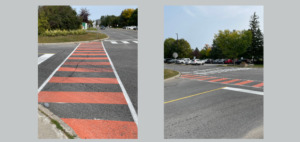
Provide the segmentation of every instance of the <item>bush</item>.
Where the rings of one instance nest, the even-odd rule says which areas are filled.
[[[75,35],[79,35],[86,34],[86,31],[81,29],[77,30],[47,30],[43,33],[40,35],[45,36],[60,36]]]
[[[91,28],[86,29],[89,30],[97,30],[97,28],[89,27]]]

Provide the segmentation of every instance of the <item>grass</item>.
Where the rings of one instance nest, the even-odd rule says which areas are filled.
[[[255,64],[250,66],[249,64],[247,67],[248,68],[262,68],[265,66],[262,64]],[[223,65],[219,65],[217,66],[224,67],[242,67],[239,65],[235,65],[235,66],[232,64],[225,64]]]
[[[38,36],[38,43],[51,43],[68,42],[85,41],[95,40],[99,40],[107,37],[107,35],[100,33],[92,33],[90,32],[85,34],[79,35],[74,35],[58,36],[53,36],[55,37],[49,36]]]
[[[96,31],[98,29],[96,28],[91,28],[93,27],[86,29],[88,30],[92,30]]]
[[[173,70],[165,69],[164,70],[164,79],[165,79],[175,76],[179,74],[179,72]]]
[[[70,139],[74,139],[76,137],[72,135],[71,135],[65,131],[65,129],[59,124],[60,123],[55,120],[51,118],[45,113],[43,111],[39,111],[42,113],[50,119],[52,124],[56,125],[56,128],[60,130]]]

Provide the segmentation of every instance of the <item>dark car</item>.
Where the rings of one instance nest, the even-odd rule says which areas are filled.
[[[208,63],[211,64],[213,63],[213,59],[206,59],[208,60],[204,63]]]
[[[100,28],[101,30],[105,30],[105,26],[101,26]]]
[[[173,58],[165,58],[164,61],[164,63],[169,63],[167,62]]]
[[[251,64],[253,62],[249,59],[242,59],[244,60],[239,60],[235,62],[235,64],[239,64],[243,62],[248,63],[246,64]]]

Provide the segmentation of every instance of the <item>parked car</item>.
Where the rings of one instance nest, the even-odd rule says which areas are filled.
[[[218,62],[218,64],[224,64],[225,60],[226,59],[219,59]]]
[[[192,63],[192,59],[191,61],[188,57],[186,60],[185,58],[185,64],[188,65]]]
[[[213,59],[206,59],[208,60],[204,63],[208,63],[211,64],[213,63]]]
[[[164,63],[166,63],[173,58],[165,58],[164,61]]]
[[[229,59],[227,59],[223,62],[226,64],[233,64],[233,60]]]
[[[213,59],[213,64],[218,64],[218,63],[220,59],[215,59],[214,61]]]
[[[176,63],[176,59],[171,59],[166,62],[168,63]]]
[[[247,64],[251,64],[253,62],[249,59],[244,59],[242,60],[238,60],[234,63],[236,64],[240,64],[242,62],[246,62]]]
[[[183,59],[177,59],[176,63],[179,64],[184,64],[185,62],[185,60]]]
[[[192,65],[203,65],[204,63],[204,62],[198,59],[193,59],[191,62]]]

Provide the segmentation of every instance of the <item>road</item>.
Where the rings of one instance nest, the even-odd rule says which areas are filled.
[[[263,68],[248,68],[226,67],[221,67],[217,65],[211,65],[207,64],[203,66],[165,64],[165,68],[179,71],[182,73],[181,77],[171,80],[165,82],[164,100],[165,102],[164,114],[165,120],[165,138],[170,139],[184,138],[189,139],[228,139],[251,138],[258,139],[263,138]]]
[[[43,56],[51,56],[39,64],[39,91],[38,99],[39,103],[44,105],[73,129],[80,138],[89,139],[137,139],[137,47],[137,43],[111,44],[107,40],[102,42],[94,42],[75,44],[59,44],[39,45],[39,59]],[[121,36],[117,35],[115,36],[124,40],[132,37],[122,33]],[[119,34],[115,30],[111,32],[107,30],[107,34],[113,38],[115,34]],[[128,35],[132,34],[133,38],[136,33],[135,31],[128,31]],[[57,69],[54,74],[50,74]]]

